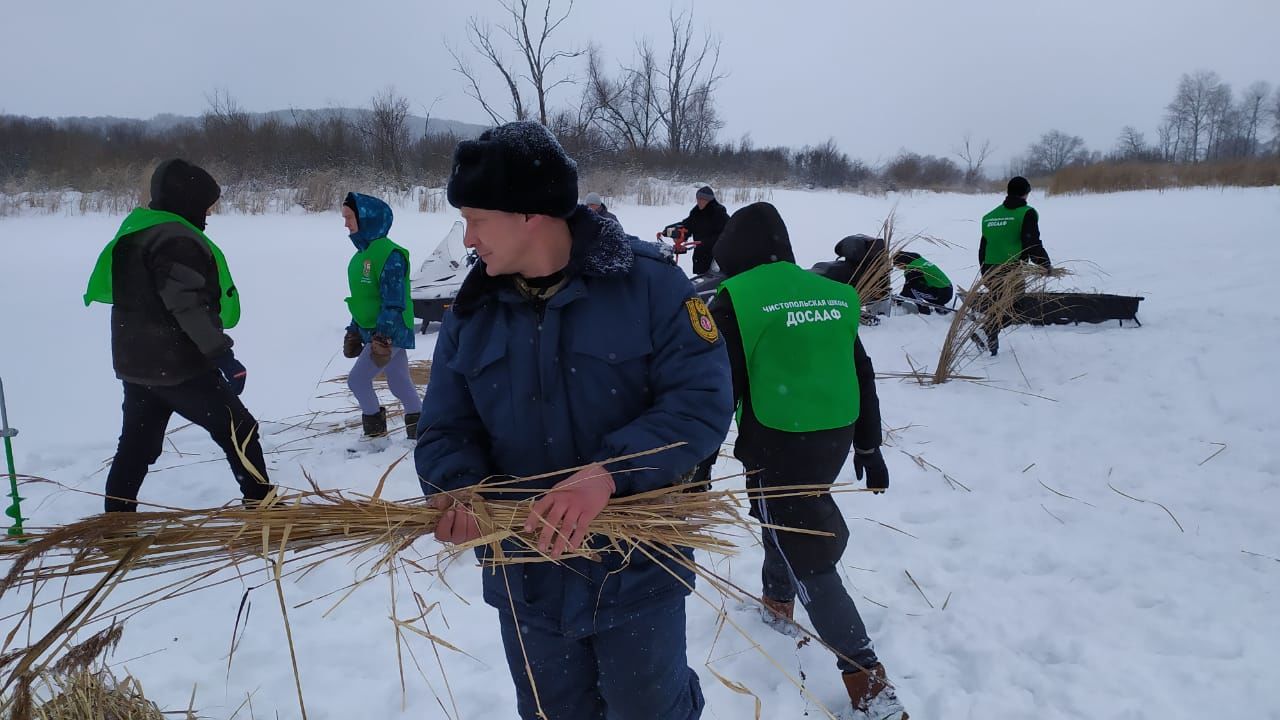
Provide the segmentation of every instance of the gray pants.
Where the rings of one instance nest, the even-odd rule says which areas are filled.
[[[366,345],[350,371],[347,384],[359,404],[362,414],[373,415],[378,413],[381,405],[373,386],[374,379],[380,374],[385,374],[388,386],[395,397],[399,399],[406,413],[420,413],[423,402],[410,375],[407,354],[403,348],[394,348],[388,364],[380,369],[371,358],[371,345]]]

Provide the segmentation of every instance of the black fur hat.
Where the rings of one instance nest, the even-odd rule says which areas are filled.
[[[477,139],[460,142],[455,151],[452,170],[447,189],[447,199],[452,206],[564,217],[571,215],[577,206],[578,193],[576,164],[547,129],[535,122],[519,121],[488,129]]]

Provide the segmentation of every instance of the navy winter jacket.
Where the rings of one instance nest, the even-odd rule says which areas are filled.
[[[470,272],[440,330],[423,407],[415,461],[425,494],[452,491],[485,481],[541,475],[681,442],[680,447],[609,466],[620,497],[677,483],[723,442],[732,414],[732,393],[725,343],[703,323],[689,279],[648,244],[626,235],[618,224],[600,218],[582,205],[568,219],[573,244],[565,285],[540,308],[519,292],[509,276],[489,277],[482,261]],[[615,553],[605,553],[603,562],[575,559],[559,564],[539,562],[483,570],[485,601],[504,610],[513,602],[523,620],[572,636],[582,636],[626,622],[644,609],[686,595],[693,574],[674,566],[663,568],[637,551],[625,562]],[[517,487],[545,490],[568,475],[521,482]]]

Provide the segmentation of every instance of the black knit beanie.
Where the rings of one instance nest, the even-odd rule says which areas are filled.
[[[221,190],[218,184],[206,170],[180,159],[175,158],[163,161],[156,169],[151,178],[151,200],[148,206],[152,209],[167,211],[179,215],[201,230],[205,228],[207,210],[219,199]]]
[[[564,218],[572,214],[577,206],[578,193],[576,164],[547,129],[535,122],[520,120],[487,130],[478,139],[462,141],[455,150],[451,175],[447,189],[447,199],[452,206],[554,216]]]
[[[1007,188],[1007,194],[1012,197],[1022,197],[1028,195],[1031,189],[1030,183],[1025,177],[1019,176],[1015,176],[1009,182]]]

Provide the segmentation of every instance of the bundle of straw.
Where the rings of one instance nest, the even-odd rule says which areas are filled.
[[[1071,274],[1069,270],[1059,267],[1047,271],[1038,266],[1025,263],[1016,263],[1004,267],[998,272],[976,277],[968,289],[963,293],[961,306],[954,315],[941,349],[932,382],[939,385],[957,377],[966,365],[978,357],[979,349],[970,341],[984,333],[990,324],[1002,328],[1021,323],[1024,319],[1019,308],[1020,300],[1028,294],[1042,292],[1049,279],[1064,277]]]
[[[33,683],[28,695],[17,693],[0,701],[0,718],[7,720],[165,720],[171,717],[146,697],[138,680],[129,675],[122,679],[117,678],[109,669],[104,668],[96,670],[84,669],[65,674],[43,673]],[[179,717],[192,720],[197,716],[185,711]]]

